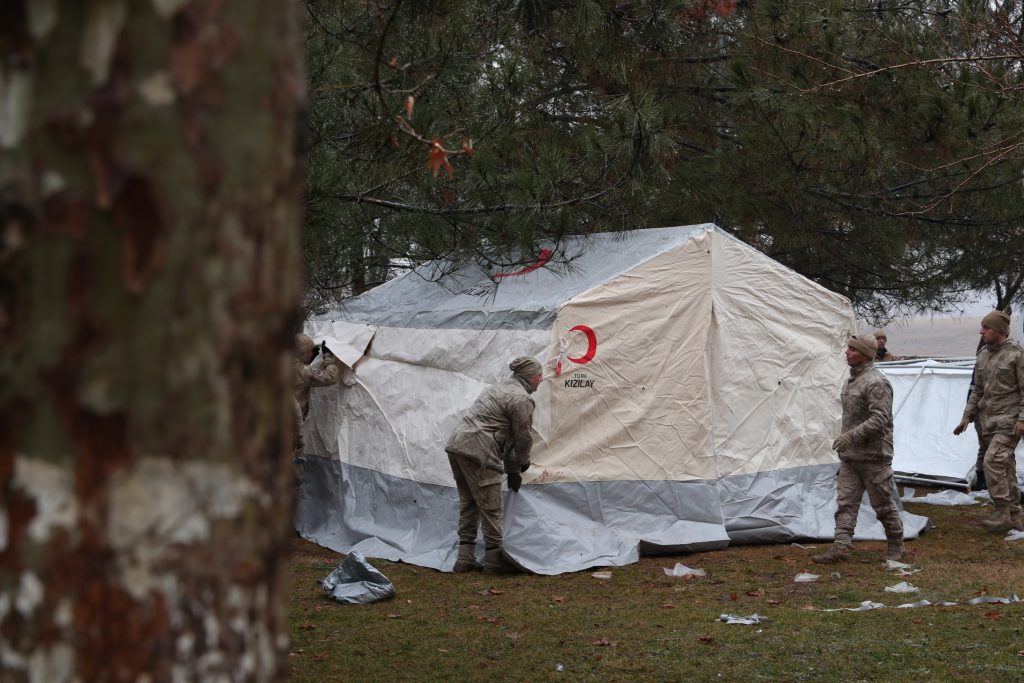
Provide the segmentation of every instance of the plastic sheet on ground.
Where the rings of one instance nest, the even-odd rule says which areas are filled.
[[[323,589],[336,601],[351,604],[367,604],[395,597],[395,589],[391,581],[369,563],[360,551],[352,551],[341,564],[330,573],[322,582]]]
[[[977,597],[966,601],[965,604],[971,605],[996,603],[997,604],[1009,604],[1016,603],[1020,601],[1019,597],[1015,594],[1006,597],[984,596]]]
[[[882,603],[878,603],[870,601],[863,601],[857,608],[840,608],[821,610],[825,612],[845,611],[858,612],[884,608],[886,606]]]
[[[898,593],[908,593],[919,592],[919,588],[904,581],[892,586],[885,587],[885,592]]]
[[[795,576],[794,582],[812,582],[816,581],[821,577],[818,575],[807,573],[800,573]]]
[[[922,567],[910,565],[910,564],[892,560],[886,560],[886,569],[892,571],[896,571],[899,576],[909,576],[922,571]]]
[[[608,580],[612,578],[612,573],[609,571],[599,571],[591,573],[591,577],[603,580]]]
[[[1014,541],[1024,539],[1024,531],[1011,530],[1006,534],[1005,541]]]
[[[932,493],[919,497],[915,497],[916,489],[909,487],[905,487],[903,496],[899,499],[905,503],[920,503],[944,506],[969,506],[987,502],[991,500],[987,491],[978,491],[967,493],[948,489]]]
[[[766,617],[755,613],[746,617],[732,614],[720,614],[719,621],[728,624],[736,624],[749,625],[765,623],[771,620]]]
[[[899,605],[894,608],[901,609],[914,608],[928,606],[932,605],[932,603],[925,599],[912,603],[907,603]]]
[[[1009,604],[1016,603],[1020,601],[1016,594],[1006,597],[982,596],[965,601],[963,604],[967,605],[988,604]],[[848,611],[855,612],[886,608],[886,604],[869,601],[865,601],[855,608],[840,608],[820,610],[826,612]],[[903,604],[894,607],[900,609],[923,607],[935,605],[936,606],[946,607],[955,606],[962,603],[946,601],[938,603],[932,603],[927,600],[921,600],[916,602]]]
[[[673,568],[663,568],[665,575],[675,577],[691,578],[698,577],[702,577],[706,576],[706,570],[699,568],[689,568],[681,563],[677,563]]]

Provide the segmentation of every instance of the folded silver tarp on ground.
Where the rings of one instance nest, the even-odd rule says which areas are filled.
[[[470,265],[439,281],[440,266],[426,266],[387,283],[310,322],[306,332],[344,350],[347,371],[338,386],[313,391],[306,428],[307,459],[296,528],[305,537],[332,548],[449,570],[456,552],[457,495],[443,446],[454,424],[483,389],[507,376],[509,358],[532,354],[546,363],[545,381],[535,396],[533,464],[519,493],[506,494],[506,552],[522,567],[544,575],[633,562],[642,554],[718,549],[732,542],[763,542],[832,537],[837,460],[829,445],[838,431],[840,387],[847,373],[843,352],[854,322],[849,303],[710,225],[640,231],[568,241],[540,251],[534,264],[499,274]],[[856,537],[883,539],[882,528],[865,505]],[[927,519],[905,514],[908,538],[917,536]],[[571,258],[572,268],[559,273],[553,263]]]
[[[926,359],[880,363],[878,367],[894,386],[894,456],[893,467],[900,482],[968,489],[973,484],[978,445],[973,423],[960,437],[952,435],[953,428],[959,423],[965,406],[974,365],[974,358]],[[1024,443],[1017,448],[1018,480],[1024,484]]]

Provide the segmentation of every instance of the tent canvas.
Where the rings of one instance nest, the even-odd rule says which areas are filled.
[[[953,436],[952,431],[961,418],[967,398],[974,365],[974,358],[957,359],[900,361],[877,364],[891,382],[894,394],[894,455],[893,466],[897,481],[968,489],[974,484],[978,444],[973,423],[961,436]],[[1023,482],[1024,444],[1019,444],[1016,452],[1018,479]]]
[[[562,244],[564,255],[574,257],[569,273],[555,273],[543,259],[519,272],[493,274],[472,264],[441,280],[429,264],[383,285],[308,323],[307,333],[342,349],[350,369],[338,386],[313,391],[306,429],[307,456],[296,527],[305,538],[335,549],[450,570],[456,555],[457,496],[443,446],[458,417],[485,387],[507,376],[507,361],[520,354],[540,357],[549,369],[536,397],[534,463],[520,492],[505,494],[505,548],[514,561],[533,572],[549,574],[636,561],[640,554],[721,548],[730,543],[832,537],[837,460],[829,445],[838,429],[840,388],[847,372],[842,351],[855,322],[847,300],[807,280],[710,224],[599,235]],[[864,504],[856,537],[884,538],[881,526]],[[904,513],[908,537],[916,537],[928,520]]]

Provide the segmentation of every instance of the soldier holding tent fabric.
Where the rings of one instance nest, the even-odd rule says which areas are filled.
[[[311,388],[316,387],[329,386],[337,383],[339,372],[338,360],[326,347],[322,347],[322,359],[319,367],[311,367],[311,363],[320,351],[312,338],[304,334],[297,334],[295,338],[296,352],[294,390],[295,433],[293,445],[295,457],[301,456],[304,448],[302,428],[302,424],[309,412],[309,397]]]
[[[891,465],[893,454],[892,388],[889,382],[873,364],[878,347],[872,334],[849,339],[846,356],[851,373],[842,392],[842,432],[831,446],[839,453],[840,465],[837,477],[837,511],[835,515],[835,537],[833,545],[825,552],[812,558],[815,563],[830,564],[848,560],[852,553],[852,540],[862,496],[866,490],[877,517],[884,527],[888,544],[884,559],[900,560],[904,557],[903,526],[894,498],[893,471]]]
[[[508,472],[510,489],[518,490],[522,472],[529,468],[532,443],[531,433],[534,402],[530,395],[536,391],[542,380],[542,364],[526,356],[513,359],[509,365],[512,376],[484,391],[460,420],[445,446],[459,495],[458,556],[453,572],[467,572],[478,568],[475,558],[475,546],[478,526],[482,528],[485,545],[483,571],[490,573],[509,573],[516,570],[502,555],[503,533],[503,515],[501,485],[503,472]]]
[[[1003,533],[1012,529],[1023,529],[1020,513],[1020,494],[1017,484],[1014,450],[1024,433],[1024,349],[1015,341],[1008,338],[1010,315],[1001,311],[992,311],[982,319],[979,331],[986,345],[978,352],[975,366],[974,385],[961,421],[954,431],[955,436],[961,434],[970,422],[975,422],[980,434],[989,440],[983,463],[986,482],[995,507],[994,515],[982,523],[992,533]]]

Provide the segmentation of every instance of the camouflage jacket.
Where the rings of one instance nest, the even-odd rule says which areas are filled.
[[[964,417],[975,422],[980,432],[987,437],[999,434],[1011,435],[1015,421],[1024,419],[1024,349],[1014,340],[1008,339],[999,344],[985,345],[978,353],[975,367],[974,386],[964,412]]]
[[[460,418],[445,447],[447,452],[469,457],[488,469],[504,471],[506,446],[511,448],[510,458],[520,465],[529,464],[532,444],[531,430],[535,401],[530,397],[531,389],[528,382],[513,376],[485,390],[476,400],[465,415]]]
[[[310,389],[314,387],[330,386],[337,383],[339,373],[338,360],[328,352],[323,354],[321,363],[317,366],[308,365],[300,359],[296,359],[295,373],[294,396],[300,407],[303,420],[308,414]]]
[[[865,462],[875,461],[890,465],[893,457],[893,427],[892,404],[893,392],[890,383],[879,370],[870,363],[849,369],[850,375],[841,393],[842,412],[842,431],[852,439],[852,446],[838,455],[841,460]]]

